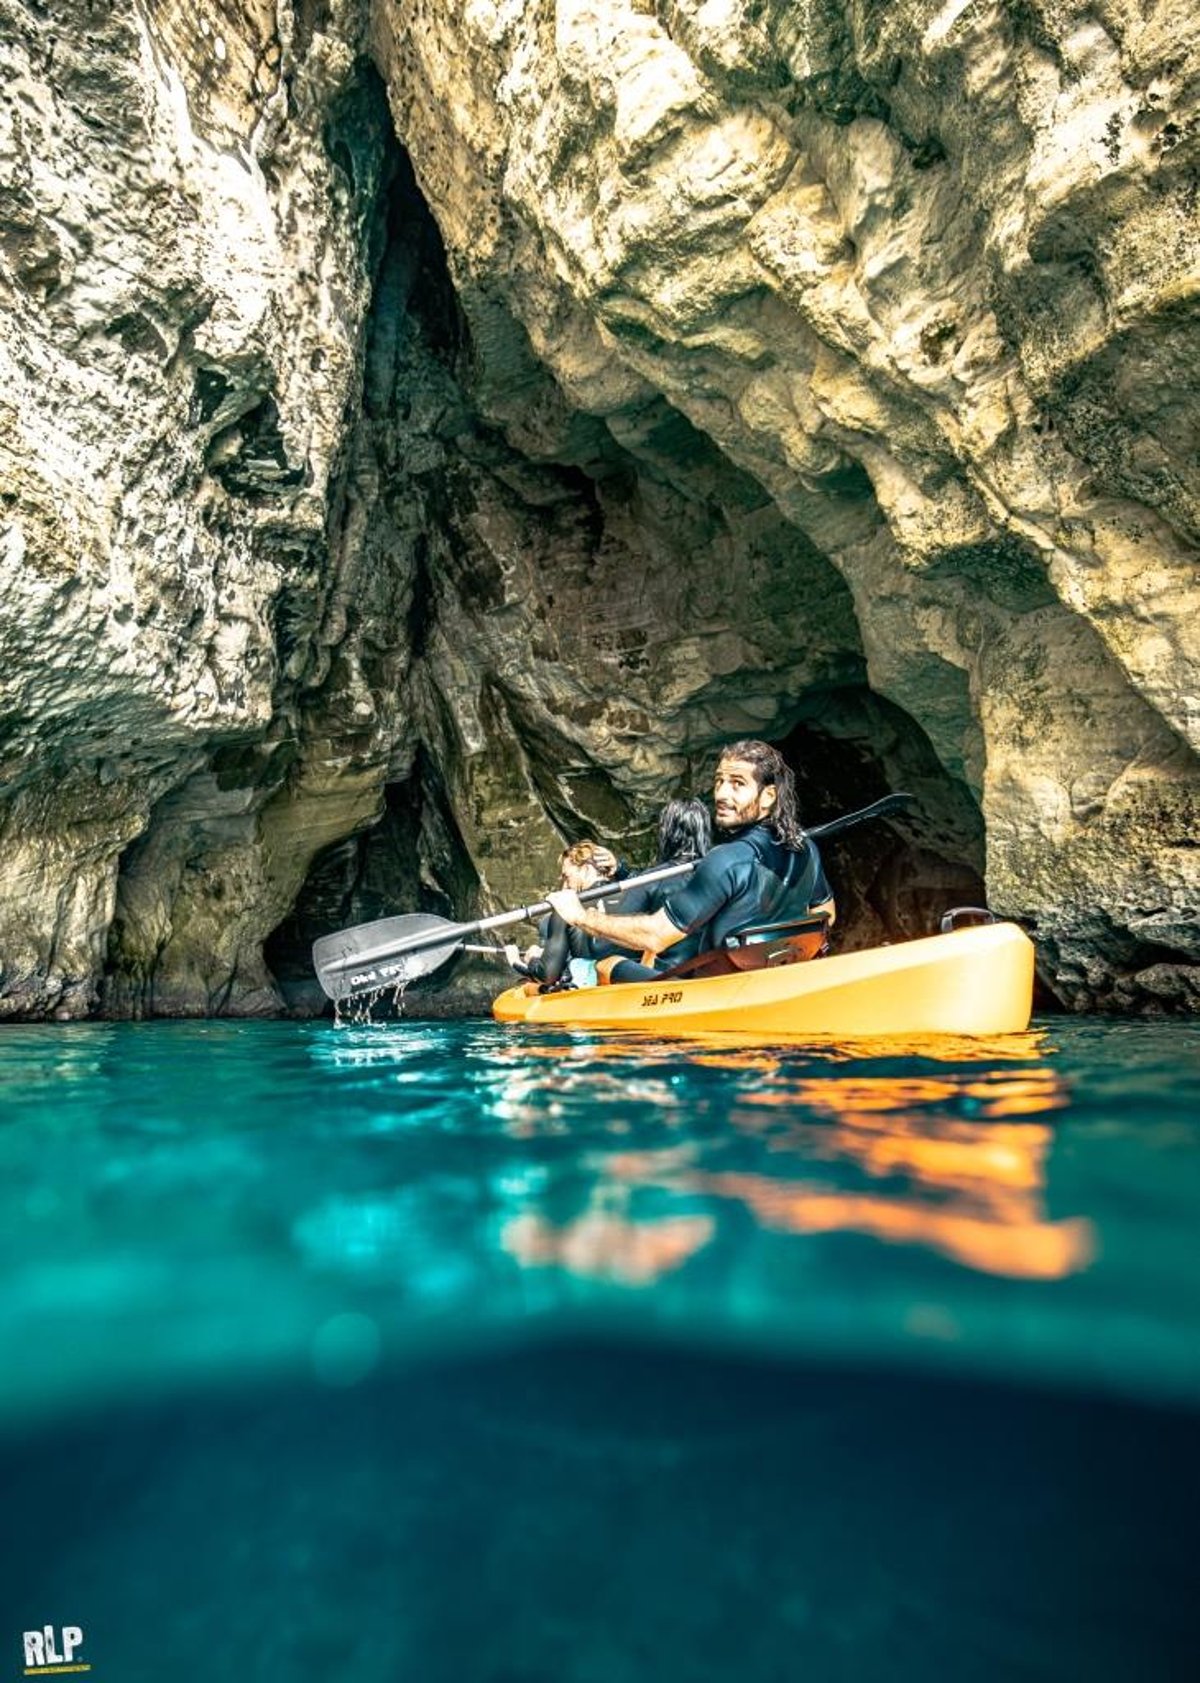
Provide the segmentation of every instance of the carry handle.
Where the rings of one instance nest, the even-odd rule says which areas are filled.
[[[987,908],[971,906],[961,906],[950,909],[942,916],[940,924],[940,933],[948,933],[958,928],[983,926],[994,924],[997,920],[993,913]]]

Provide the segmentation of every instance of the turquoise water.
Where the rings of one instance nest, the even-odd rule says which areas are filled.
[[[243,1676],[524,1682],[742,1679],[1170,1677],[1195,1675],[1195,1426],[1200,1397],[1200,1027],[1069,1020],[989,1044],[783,1048],[524,1034],[486,1024],[186,1024],[8,1028],[0,1037],[0,1475],[9,1513],[0,1630],[19,1673],[21,1631],[49,1623],[81,1626],[95,1678]]]

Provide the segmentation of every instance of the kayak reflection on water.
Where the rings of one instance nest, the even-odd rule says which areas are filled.
[[[528,1266],[558,1266],[580,1276],[641,1285],[677,1269],[713,1239],[734,1208],[750,1214],[761,1228],[782,1234],[856,1233],[893,1245],[920,1246],[980,1273],[1030,1280],[1058,1280],[1087,1267],[1097,1249],[1093,1225],[1080,1215],[1050,1220],[1046,1208],[1047,1162],[1055,1137],[1047,1116],[1067,1104],[1067,1085],[1048,1063],[1010,1069],[950,1068],[939,1074],[872,1074],[833,1065],[818,1077],[794,1071],[785,1053],[724,1047],[689,1051],[691,1067],[747,1074],[727,1109],[723,1133],[647,1150],[623,1148],[588,1153],[595,1178],[582,1206],[564,1220],[525,1208],[502,1227],[502,1248]],[[639,1042],[640,1074],[606,1076],[604,1060],[628,1061],[629,1044],[588,1045],[585,1061],[554,1048],[551,1098],[529,1067],[533,1046],[522,1046],[519,1093],[507,1093],[500,1106],[511,1128],[526,1138],[560,1118],[574,1083],[620,1087],[627,1105],[655,1105],[661,1125],[669,1128],[676,1103],[662,1052]],[[1042,1037],[1018,1036],[1026,1059]]]

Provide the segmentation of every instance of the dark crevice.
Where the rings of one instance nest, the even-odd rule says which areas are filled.
[[[323,137],[328,156],[342,173],[353,195],[362,234],[373,272],[383,231],[376,228],[377,212],[399,152],[393,128],[385,86],[375,67],[364,58],[331,106]]]
[[[420,750],[410,776],[384,788],[384,814],[375,826],[326,849],[315,859],[292,910],[264,942],[264,958],[286,1002],[295,1009],[312,1009],[320,1003],[311,963],[311,946],[316,939],[339,929],[404,912],[422,912],[452,918],[471,905],[478,893],[478,880],[451,808],[442,775],[428,754]],[[430,980],[435,988],[446,977]]]
[[[1154,942],[1138,941],[1134,945],[1127,961],[1129,971],[1134,974],[1160,965],[1187,966],[1196,964],[1190,954],[1182,948]]]
[[[429,555],[429,542],[427,536],[423,533],[418,535],[414,545],[415,563],[411,601],[407,619],[407,640],[413,661],[423,658],[426,652],[429,638],[436,616],[436,610]]]
[[[921,728],[911,717],[864,686],[809,697],[802,721],[777,745],[795,771],[803,820],[814,825],[903,788],[917,796],[910,814],[862,825],[823,845],[822,850],[838,903],[837,950],[851,950],[886,940],[906,939],[936,932],[942,913],[955,904],[985,905],[982,815],[965,785],[946,772]]]
[[[554,465],[550,471],[582,515],[580,530],[592,547],[597,548],[602,544],[605,534],[605,516],[599,500],[598,489],[595,478],[578,467],[571,465]],[[616,488],[610,485],[605,488],[610,493]]]
[[[368,326],[367,381],[364,406],[369,418],[385,418],[393,404],[405,402],[405,391],[395,383],[396,355],[410,336],[418,338],[423,354],[452,372],[467,351],[466,328],[450,276],[441,233],[417,185],[411,161],[389,130],[385,179],[378,184],[374,228],[376,282]]]
[[[233,388],[225,373],[219,369],[201,367],[196,371],[194,386],[193,424],[206,423],[214,418],[222,406],[233,393]]]
[[[210,473],[232,494],[255,502],[305,483],[311,472],[307,464],[293,464],[288,457],[285,441],[280,430],[278,409],[273,397],[264,396],[232,425],[217,434],[208,447],[206,462]]]

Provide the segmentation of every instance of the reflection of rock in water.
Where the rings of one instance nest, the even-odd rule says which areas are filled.
[[[90,1645],[81,1656],[114,1675],[208,1683],[216,1654],[232,1654],[246,1683],[355,1677],[366,1683],[622,1679],[624,1683],[775,1683],[786,1677],[899,1679],[979,1675],[998,1683],[1190,1678],[1200,1619],[1190,1588],[1192,1523],[1199,1492],[1191,1417],[1033,1392],[765,1366],[615,1344],[574,1344],[390,1375],[347,1392],[293,1388],[202,1399],[150,1416],[122,1416],[0,1448],[0,1475],[23,1540],[6,1565],[5,1601],[29,1624],[42,1608],[68,1607]]]

